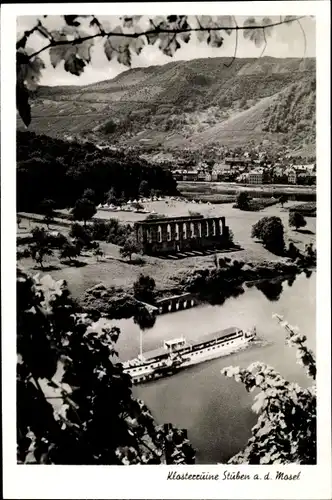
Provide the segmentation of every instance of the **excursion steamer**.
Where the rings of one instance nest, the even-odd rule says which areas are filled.
[[[130,375],[134,384],[138,384],[153,380],[173,374],[187,367],[230,354],[235,351],[245,347],[255,338],[256,334],[255,328],[249,331],[244,331],[236,327],[230,327],[221,331],[213,333],[205,337],[200,341],[194,344],[189,343],[184,337],[164,341],[163,347],[143,353],[141,344],[141,353],[135,358],[123,363],[124,372]]]

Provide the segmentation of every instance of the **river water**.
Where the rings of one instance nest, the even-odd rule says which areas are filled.
[[[208,464],[224,462],[243,448],[250,436],[250,430],[257,420],[257,416],[251,410],[253,395],[247,393],[243,385],[220,374],[220,370],[229,365],[245,367],[255,361],[262,361],[276,368],[287,379],[305,386],[310,382],[301,366],[296,364],[295,349],[285,345],[285,337],[286,333],[272,316],[273,313],[281,314],[293,325],[299,326],[301,332],[307,336],[309,347],[315,351],[315,325],[316,273],[307,278],[304,274],[299,275],[293,283],[285,281],[281,284],[268,287],[245,286],[245,293],[235,298],[229,298],[221,306],[202,305],[195,308],[158,316],[154,327],[143,334],[143,350],[149,350],[161,346],[164,340],[184,335],[190,342],[200,339],[206,334],[231,326],[238,326],[246,329],[256,325],[259,341],[243,351],[189,368],[173,376],[143,385],[134,388],[134,395],[144,400],[158,423],[172,422],[176,426],[188,429],[188,438],[197,451],[195,463]],[[131,320],[111,321],[111,324],[121,327],[121,334],[117,346],[120,359],[125,360],[137,355],[139,350],[139,327]]]

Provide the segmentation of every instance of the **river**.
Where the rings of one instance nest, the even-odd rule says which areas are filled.
[[[222,368],[231,365],[245,367],[255,361],[262,361],[276,368],[288,380],[295,381],[304,386],[310,382],[301,366],[296,364],[295,349],[285,345],[285,337],[286,333],[272,316],[273,313],[281,314],[292,324],[298,326],[301,332],[307,336],[309,347],[315,350],[316,272],[308,278],[303,274],[296,277],[294,283],[285,281],[281,284],[270,287],[245,286],[245,294],[227,299],[223,305],[202,305],[195,308],[158,316],[154,327],[144,333],[143,342],[144,350],[150,350],[161,346],[164,340],[184,335],[190,342],[202,338],[204,334],[232,326],[247,328],[255,326],[260,340],[243,351],[189,368],[173,376],[143,385],[134,388],[134,395],[144,400],[158,423],[172,422],[176,426],[187,429],[189,439],[197,451],[196,463],[211,464],[226,461],[243,447],[250,436],[250,430],[258,418],[251,410],[253,395],[247,393],[243,385],[220,374]],[[139,328],[131,319],[110,322],[122,329],[117,347],[121,361],[137,355],[139,350]]]

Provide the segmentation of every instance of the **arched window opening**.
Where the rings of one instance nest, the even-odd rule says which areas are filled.
[[[187,227],[186,223],[183,223],[183,239],[187,239]]]
[[[206,235],[208,238],[209,234],[209,224],[207,220],[206,222]]]
[[[178,240],[179,240],[179,226],[176,222],[175,227],[175,239]]]
[[[170,224],[167,224],[167,241],[170,241],[171,239],[171,228]]]
[[[161,242],[162,240],[162,230],[160,225],[159,225],[157,230],[158,236],[158,242]]]

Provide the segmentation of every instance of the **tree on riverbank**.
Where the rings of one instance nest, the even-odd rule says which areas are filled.
[[[270,251],[278,255],[283,255],[285,250],[284,233],[284,227],[282,222],[279,217],[271,216],[273,217],[264,217],[258,221],[252,226],[252,230],[251,234],[252,238],[256,238],[262,241],[263,245]]]
[[[303,227],[304,227],[308,224],[307,223],[304,217],[301,213],[295,211],[289,213],[289,226],[291,227],[295,227],[296,231],[300,228]]]
[[[237,195],[236,200],[236,206],[241,210],[247,210],[249,209],[250,199],[249,195],[246,191],[242,191]]]
[[[118,328],[106,328],[94,322],[96,318],[81,310],[71,298],[64,280],[55,281],[49,276],[31,278],[18,269],[17,276],[17,459],[20,464],[97,465],[154,464],[176,464],[193,463],[195,453],[188,440],[184,430],[156,424],[149,410],[143,401],[133,398],[130,377],[123,372],[122,366],[117,360],[115,347],[120,332]],[[60,363],[63,370],[57,371]]]
[[[296,357],[298,362],[305,368],[307,374],[315,383],[307,389],[300,388],[298,384],[287,381],[275,370],[271,367],[259,362],[253,363],[246,369],[228,367],[222,370],[223,374],[243,383],[248,393],[258,389],[252,410],[259,415],[256,425],[252,429],[252,434],[245,448],[231,459],[228,463],[235,464],[300,464],[309,465],[316,464],[317,457],[316,426],[316,361],[312,352],[307,346],[305,336],[298,333],[297,329],[284,321],[281,316],[275,316],[287,332],[286,342],[297,349]]]
[[[135,281],[133,286],[134,292],[134,297],[138,300],[145,302],[149,304],[154,304],[155,298],[155,281],[151,276],[141,274],[137,280]]]

